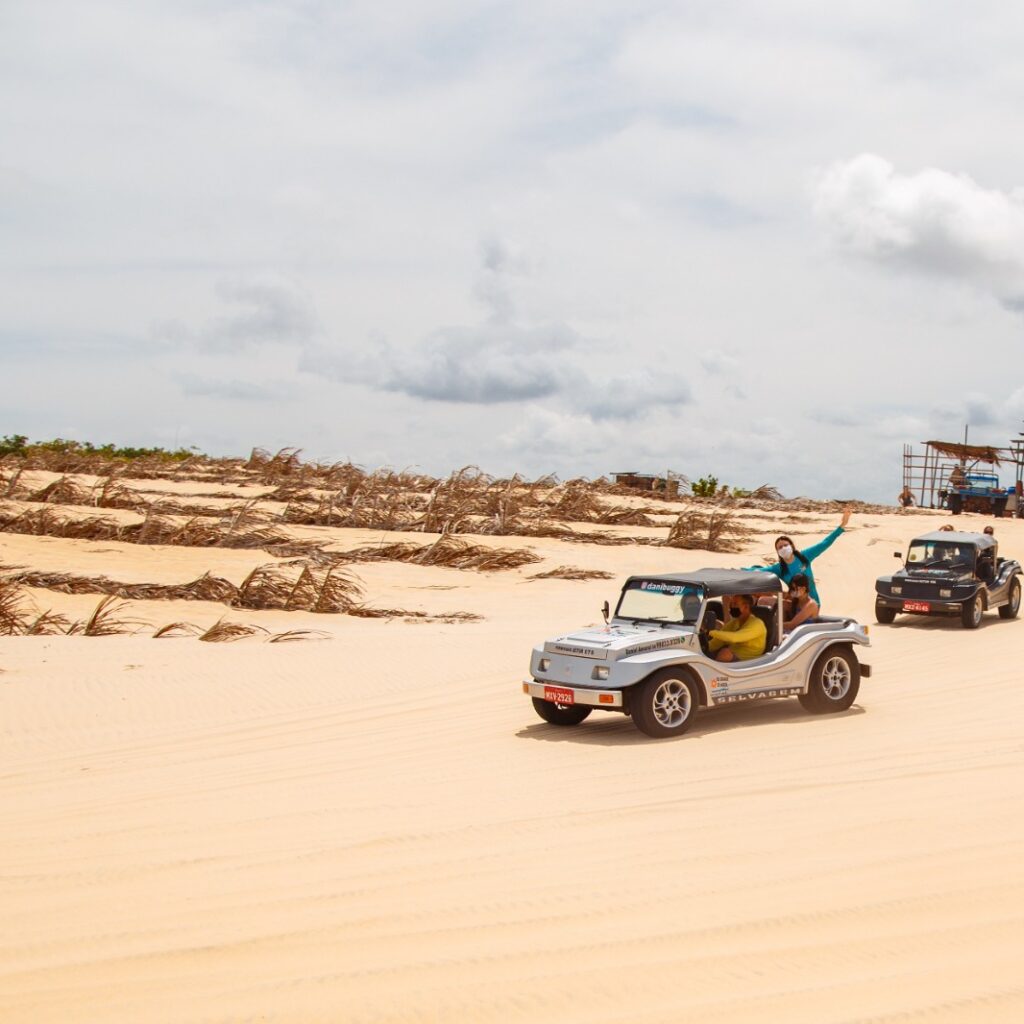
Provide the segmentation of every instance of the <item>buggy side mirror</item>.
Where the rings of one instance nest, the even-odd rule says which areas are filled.
[[[602,613],[604,620],[607,626],[609,621],[610,611],[610,607],[607,599],[602,606]]]

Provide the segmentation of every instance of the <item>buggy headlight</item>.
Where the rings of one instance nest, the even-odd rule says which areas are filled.
[[[952,594],[952,589],[940,589],[939,596],[943,598],[951,598]]]
[[[606,666],[596,666],[592,672],[592,678],[596,680],[607,680],[609,676],[609,668]]]
[[[897,586],[895,585],[891,587],[891,592],[896,595],[902,594],[902,586]]]
[[[543,673],[548,671],[550,667],[550,659],[545,658],[541,658],[538,663],[538,671]]]

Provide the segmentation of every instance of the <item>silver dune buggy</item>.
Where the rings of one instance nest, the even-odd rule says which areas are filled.
[[[681,735],[691,726],[699,709],[795,695],[806,710],[815,713],[843,711],[854,703],[861,678],[870,676],[870,666],[859,662],[855,648],[870,645],[867,628],[848,617],[820,617],[783,636],[782,583],[775,575],[755,571],[703,569],[691,573],[629,577],[611,619],[605,603],[605,626],[588,628],[550,640],[532,651],[529,680],[522,684],[540,718],[554,725],[577,726],[595,709],[626,713],[641,731],[654,738]],[[750,661],[718,662],[709,654],[706,632],[716,619],[724,619],[722,598],[742,594],[768,596],[753,611],[767,626],[766,654]]]

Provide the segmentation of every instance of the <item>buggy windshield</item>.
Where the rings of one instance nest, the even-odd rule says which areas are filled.
[[[673,583],[657,580],[632,580],[623,592],[616,613],[616,617],[636,620],[640,619],[677,624],[693,625],[697,623],[704,597],[704,587],[695,584]]]
[[[926,541],[918,540],[911,543],[906,565],[910,569],[922,569],[946,571],[951,570],[969,570],[973,568],[976,553],[973,546],[943,541]]]

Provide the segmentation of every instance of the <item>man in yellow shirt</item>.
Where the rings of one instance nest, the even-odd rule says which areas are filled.
[[[767,637],[766,625],[752,613],[754,599],[749,595],[739,595],[732,598],[729,603],[730,618],[721,629],[713,629],[709,631],[709,649],[716,660],[723,662],[750,660],[761,656],[765,653]]]

